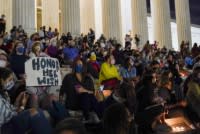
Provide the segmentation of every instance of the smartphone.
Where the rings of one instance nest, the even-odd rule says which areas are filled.
[[[101,85],[100,87],[100,91],[103,91],[104,89],[104,85]]]

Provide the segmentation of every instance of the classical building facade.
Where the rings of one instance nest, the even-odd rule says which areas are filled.
[[[168,48],[172,48],[172,37],[170,11],[169,0],[151,0],[151,8],[152,28],[153,34],[149,35],[148,29],[146,0],[0,0],[0,14],[5,14],[7,22],[7,30],[11,29],[13,25],[17,26],[22,25],[25,30],[30,34],[38,30],[41,26],[52,27],[52,29],[57,28],[61,33],[65,33],[69,31],[74,35],[80,35],[80,33],[88,34],[89,28],[94,29],[99,37],[102,32],[109,38],[116,37],[119,41],[123,42],[124,33],[123,29],[127,23],[123,21],[125,15],[131,12],[130,21],[132,26],[130,30],[132,35],[138,34],[141,39],[141,44],[143,44],[152,36],[153,40],[158,41],[160,47],[167,45]],[[190,15],[189,4],[189,0],[175,0],[176,16],[177,30],[178,44],[180,44],[182,40],[188,41],[192,44],[191,33]],[[122,4],[128,1],[131,3],[128,5],[131,9],[125,9],[123,14]]]

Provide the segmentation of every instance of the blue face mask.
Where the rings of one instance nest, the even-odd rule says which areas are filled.
[[[17,50],[18,53],[23,54],[25,49],[24,47],[18,47]]]
[[[76,64],[75,71],[77,73],[82,73],[83,71],[83,66],[79,64],[77,66]]]

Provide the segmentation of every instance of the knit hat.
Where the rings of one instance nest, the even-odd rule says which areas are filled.
[[[96,54],[93,52],[92,51],[90,58],[91,61],[96,61]]]

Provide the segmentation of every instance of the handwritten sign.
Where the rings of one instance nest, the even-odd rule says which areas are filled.
[[[60,65],[58,60],[54,58],[46,57],[35,57],[30,59],[25,63],[26,81],[26,86],[60,86],[62,83],[60,69]]]

